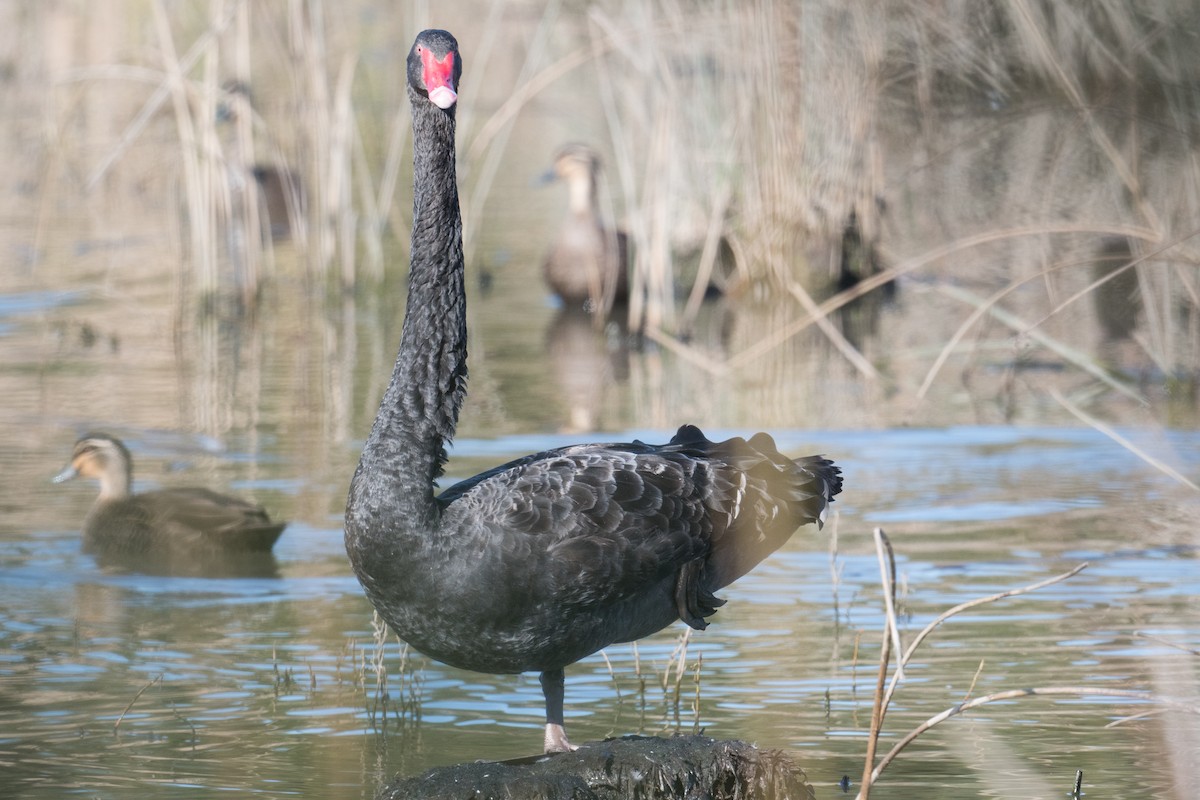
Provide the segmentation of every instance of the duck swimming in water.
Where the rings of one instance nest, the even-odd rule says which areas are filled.
[[[100,494],[85,518],[83,530],[85,550],[110,554],[152,558],[169,554],[183,557],[246,553],[269,553],[287,523],[272,521],[261,506],[204,488],[169,488],[132,495],[132,457],[124,444],[115,437],[102,433],[88,433],[75,443],[70,463],[54,480],[58,483],[77,477],[92,478],[100,483]]]

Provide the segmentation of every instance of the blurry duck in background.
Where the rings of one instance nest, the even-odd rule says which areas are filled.
[[[883,272],[887,267],[880,252],[880,221],[887,210],[882,198],[876,198],[873,218],[865,225],[854,207],[850,211],[843,227],[839,251],[834,255],[838,260],[838,275],[830,289],[830,294],[852,290],[861,283]],[[857,349],[863,349],[869,341],[878,338],[884,309],[898,301],[899,289],[897,282],[893,279],[862,295],[854,298],[837,310],[835,317],[846,340]]]
[[[307,197],[305,185],[299,174],[288,167],[276,150],[276,157],[269,163],[256,161],[253,156],[251,126],[237,132],[227,154],[230,166],[230,180],[235,196],[250,196],[246,188],[252,184],[257,203],[257,220],[264,239],[277,241],[289,238],[302,229],[307,213]],[[221,86],[224,94],[217,108],[218,122],[252,123],[255,118],[250,90],[244,83],[231,81]]]
[[[1113,235],[1102,238],[1096,251],[1091,270],[1091,279],[1097,284],[1090,294],[1102,334],[1102,346],[1113,346],[1121,342],[1132,340],[1143,305],[1139,279],[1137,270],[1129,266],[1136,258],[1132,242],[1127,236]]]
[[[546,257],[543,267],[544,278],[548,286],[562,301],[566,307],[582,308],[602,318],[608,317],[614,307],[627,302],[629,289],[628,272],[628,242],[625,233],[605,226],[598,204],[598,184],[601,168],[600,156],[587,145],[572,143],[563,146],[556,154],[552,168],[543,176],[543,183],[561,179],[568,188],[568,210],[556,240]]]
[[[169,488],[132,495],[132,456],[121,440],[104,433],[88,433],[75,443],[70,462],[53,480],[58,484],[79,476],[99,481],[100,493],[83,523],[84,549],[136,569],[148,565],[148,571],[193,574],[262,574],[275,568],[270,552],[287,523],[272,521],[262,506],[203,488]]]

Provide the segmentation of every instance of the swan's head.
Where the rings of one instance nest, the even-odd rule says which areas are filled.
[[[124,445],[114,437],[101,433],[91,433],[82,437],[75,443],[70,462],[54,479],[54,483],[60,483],[76,477],[91,478],[99,481],[101,489],[101,500],[118,499],[127,495],[131,481],[132,466],[130,453]]]
[[[432,29],[421,32],[417,37],[407,60],[408,79],[410,86],[418,95],[426,97],[435,105],[444,110],[451,110],[456,105],[458,87],[462,69],[462,63],[455,38],[448,31]]]

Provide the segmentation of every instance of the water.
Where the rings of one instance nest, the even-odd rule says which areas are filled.
[[[889,717],[884,745],[922,720],[968,696],[1026,686],[1074,685],[1095,688],[1098,697],[1034,698],[982,707],[927,734],[885,774],[889,786],[990,796],[1053,796],[1081,767],[1091,785],[1120,796],[1170,796],[1172,756],[1168,742],[1195,734],[1195,720],[1185,715],[1152,716],[1109,729],[1106,723],[1148,710],[1143,703],[1101,697],[1108,686],[1195,698],[1196,660],[1174,647],[1200,646],[1194,599],[1200,589],[1192,501],[1183,504],[1177,487],[1100,434],[1083,429],[963,427],[871,433],[782,431],[782,445],[816,440],[844,466],[847,487],[834,522],[839,547],[831,562],[828,534],[807,530],[726,593],[729,601],[710,630],[689,638],[682,677],[671,670],[679,629],[587,659],[567,672],[568,727],[579,741],[628,732],[704,731],[792,750],[826,794],[843,774],[859,775],[881,629],[879,575],[869,535],[871,525],[885,526],[898,553],[904,633],[908,637],[950,605],[1047,578],[1086,561],[1091,566],[1067,582],[966,613],[948,622],[917,652]],[[279,579],[168,578],[104,571],[79,550],[75,523],[61,495],[91,495],[82,489],[57,487],[35,494],[37,526],[1,529],[0,662],[0,758],[10,796],[173,796],[215,796],[226,789],[275,797],[314,793],[332,797],[369,797],[384,778],[454,761],[524,755],[540,742],[541,695],[535,676],[488,676],[454,670],[405,652],[392,636],[383,641],[389,716],[381,713],[371,613],[343,558],[336,515],[316,520],[302,512],[310,498],[302,480],[237,484],[294,521],[277,546]],[[560,442],[559,436],[459,440],[454,454],[466,460],[502,458]],[[1169,443],[1182,468],[1194,471],[1200,461],[1200,435],[1176,432]],[[299,470],[264,453],[256,468],[292,475]],[[1014,772],[996,765],[995,751],[1022,767]]]
[[[894,304],[838,323],[876,373],[855,367],[816,329],[785,335],[803,312],[793,295],[766,296],[758,288],[702,307],[691,339],[638,350],[562,315],[541,287],[538,264],[561,213],[562,194],[530,187],[559,143],[608,130],[590,71],[571,72],[521,108],[508,141],[495,133],[461,169],[469,239],[470,391],[444,485],[522,454],[579,441],[664,440],[685,420],[717,438],[769,429],[787,454],[826,453],[843,467],[847,487],[825,532],[807,529],[723,595],[729,599],[710,628],[683,641],[680,626],[587,659],[567,671],[567,726],[575,742],[628,733],[704,732],[791,751],[825,798],[860,780],[883,625],[880,575],[870,531],[884,527],[896,551],[904,642],[950,606],[1089,566],[1065,582],[969,610],[941,625],[916,653],[887,717],[880,753],[921,722],[967,698],[1019,687],[1081,686],[1096,693],[992,702],[932,728],[887,768],[879,791],[896,797],[1064,797],[1081,768],[1089,796],[1189,798],[1200,781],[1200,716],[1103,693],[1133,689],[1200,705],[1200,504],[1196,493],[1068,411],[1068,403],[1109,424],[1146,455],[1196,482],[1200,456],[1194,386],[1163,378],[1171,356],[1188,355],[1187,324],[1142,317],[1115,357],[1089,304],[1077,302],[1034,327],[976,318],[962,291],[997,302],[1031,324],[1092,279],[1085,267],[1095,241],[1025,235],[958,251],[911,269]],[[66,101],[62,150],[45,150],[25,123],[54,117],[41,104],[75,84],[19,74],[0,83],[15,111],[0,126],[10,181],[0,191],[0,753],[0,797],[369,797],[392,776],[457,762],[529,755],[541,744],[542,699],[536,676],[481,676],[430,662],[378,627],[343,554],[341,522],[349,478],[388,376],[399,335],[408,188],[401,176],[382,282],[342,295],[296,242],[278,242],[257,314],[206,313],[192,290],[195,270],[180,247],[174,188],[180,146],[169,115],[159,115],[94,192],[79,188],[135,115],[149,90],[99,81],[86,85],[84,113]],[[1106,217],[1122,192],[1070,109],[1009,99],[1006,106],[894,111],[880,131],[888,206],[885,243],[895,257],[915,259],[985,230]],[[135,455],[137,489],[197,484],[254,498],[290,525],[276,547],[273,577],[165,577],[102,565],[80,550],[79,529],[95,487],[51,484],[79,434],[96,428],[120,435]],[[388,139],[400,39],[414,26],[363,2],[363,93],[355,100],[370,163]],[[1170,230],[1195,224],[1186,200],[1191,151],[1163,132],[1143,156],[1144,193]],[[464,91],[460,150],[467,153],[521,70],[500,47]],[[1167,253],[1142,275],[1162,311],[1184,297]],[[295,128],[292,105],[266,102],[263,113],[284,146]],[[500,40],[530,41],[538,20],[503,18]],[[474,8],[460,40],[482,46],[484,11]],[[1049,152],[1059,153],[1064,183],[1044,190]],[[967,333],[922,390],[939,354],[964,324]],[[564,10],[562,36],[578,36],[586,21]],[[753,239],[737,243],[753,258],[771,247]],[[784,219],[762,241],[795,237]],[[72,75],[72,63],[51,63],[47,75]],[[1144,140],[1114,124],[1117,144]]]

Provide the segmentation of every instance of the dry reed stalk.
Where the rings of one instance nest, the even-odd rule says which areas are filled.
[[[89,193],[97,187],[101,181],[142,133],[149,122],[173,93],[169,72],[167,80],[156,80],[157,87],[126,127],[116,143],[95,166],[84,183],[84,192]],[[189,48],[183,58],[178,61],[179,73],[188,74],[202,56],[209,52],[217,40],[232,23],[237,8],[229,7],[225,16],[216,20]]]
[[[896,573],[894,552],[890,542],[882,528],[877,527],[872,531],[880,568],[886,616],[894,650],[898,654],[903,653],[898,626],[896,608]],[[893,682],[901,682],[906,678],[903,671],[905,659],[900,659],[897,663]]]
[[[512,123],[514,117],[538,94],[564,75],[577,68],[592,58],[592,54],[581,52],[574,52],[557,60],[529,77],[527,81],[514,88],[505,101],[487,120],[473,138],[467,154],[467,163],[476,163],[491,146],[493,141]]]
[[[1008,295],[1023,287],[1028,281],[1044,278],[1049,272],[1067,265],[1059,265],[1011,283],[1003,289],[993,294],[983,302],[978,303],[975,308],[960,325],[942,348],[927,372],[916,394],[917,399],[924,398],[931,387],[934,380],[967,333],[978,321],[988,313],[992,306]],[[1091,259],[1074,263],[1085,264],[1091,263]],[[1033,325],[1038,325],[1046,319],[1045,317]]]
[[[1111,280],[1147,261],[1179,247],[1184,243],[1200,235],[1200,227],[1187,234],[1127,262],[1088,284],[1087,286],[1061,301],[1047,314],[1033,323],[1034,328],[1039,326],[1053,316],[1059,313],[1077,300],[1089,294]],[[1190,302],[1195,306],[1200,307],[1200,295],[1195,288],[1185,281],[1184,285],[1188,292]]]
[[[635,198],[632,154],[628,137],[622,135],[623,123],[618,107],[617,95],[610,72],[601,68],[597,70],[600,103],[609,129],[615,156],[615,173],[623,194],[628,199]],[[591,56],[597,65],[602,65],[604,56],[615,48],[620,40],[612,38],[613,30],[608,16],[594,6],[588,13],[588,30]],[[631,330],[638,330],[644,311],[645,275],[638,265],[641,261],[636,256],[629,260],[633,268],[629,279],[630,297],[627,321]],[[627,235],[637,248],[648,239],[642,214],[634,214],[629,222]],[[645,331],[652,335],[656,331]]]
[[[857,696],[857,671],[858,659],[862,642],[862,631],[856,631],[855,636],[850,667],[852,679],[852,683],[851,690],[852,696]]]
[[[854,345],[849,342],[830,320],[828,314],[822,314],[816,303],[811,296],[800,284],[788,279],[786,285],[789,292],[799,303],[834,347],[867,379],[876,380],[880,378],[879,373]]]
[[[838,561],[838,531],[840,519],[840,511],[835,511],[828,525],[829,551],[829,564],[831,580],[831,591],[834,607],[834,620],[840,627],[839,594],[845,563]]]
[[[900,78],[915,81],[923,107],[928,107],[935,83],[953,88],[986,89],[1003,98],[1019,84],[1039,84],[1084,93],[1088,85],[1101,87],[1138,81],[1157,85],[1179,79],[1195,66],[1180,56],[1189,51],[1179,48],[1186,36],[1182,22],[1193,9],[1186,0],[1165,0],[1150,9],[1118,0],[1099,0],[1087,4],[1030,3],[1025,0],[1009,0],[934,7],[916,0],[891,5],[891,16],[881,21],[895,26],[890,35],[891,59],[907,65],[918,59],[916,69]]]
[[[897,685],[903,678],[903,666],[910,661],[916,650],[928,635],[950,617],[974,607],[1037,590],[1069,578],[1087,567],[1085,562],[1067,572],[1033,584],[965,602],[943,612],[919,632],[904,650],[900,644],[894,610],[895,564],[889,541],[882,529],[876,528],[874,533],[883,584],[886,619],[881,649],[880,668],[875,692],[862,781],[857,800],[867,800],[872,785],[891,761],[913,740],[937,723],[969,709],[998,700],[1037,695],[1066,695],[1123,697],[1161,701],[1148,692],[1074,687],[1043,687],[1000,692],[963,702],[931,718],[904,737],[876,764],[875,757],[878,738]],[[893,648],[897,654],[896,667],[889,682],[886,676]],[[972,689],[979,676],[978,670],[971,683]]]
[[[216,290],[216,272],[211,208],[205,188],[207,183],[201,160],[201,143],[191,114],[186,84],[179,60],[176,55],[168,17],[162,0],[155,0],[152,7],[169,89],[182,148],[185,198],[188,210],[189,251],[193,268],[198,270],[201,295],[208,296]],[[211,51],[211,47],[206,49],[206,54]]]
[[[715,376],[720,377],[727,376],[730,371],[726,364],[717,361],[697,348],[658,328],[650,328],[644,331],[645,336],[681,358]]]
[[[1093,264],[1093,259],[1088,259],[1055,265],[1035,274],[1014,282],[984,300],[974,298],[963,290],[956,288],[952,290],[957,298],[966,300],[975,305],[975,309],[963,322],[947,342],[927,372],[926,376],[916,394],[917,398],[923,398],[931,386],[934,379],[967,332],[984,314],[993,313],[993,308],[1001,299],[1023,287],[1028,282],[1042,278],[1054,271],[1083,264]],[[1183,239],[1164,246],[1153,252],[1123,265],[1057,304],[1055,308],[1036,321],[1022,326],[1021,333],[1026,333],[1039,326],[1077,300],[1127,270],[1133,268],[1147,259],[1172,248],[1184,241],[1200,234],[1199,229]],[[1108,377],[1107,371],[1102,370],[1098,373],[1085,365],[1095,363],[1089,357],[1063,345],[1059,346],[1064,349],[1060,354],[1098,377],[1103,381],[1119,391],[1127,391],[1124,385]],[[1165,371],[1169,371],[1161,357],[1153,356]]]
[[[1064,234],[1083,233],[1111,233],[1150,240],[1154,232],[1136,226],[1100,226],[1088,224],[1063,223],[1037,226],[1024,226],[988,231],[967,236],[916,256],[896,262],[891,266],[822,302],[817,308],[817,316],[810,315],[797,320],[770,336],[730,356],[726,362],[728,367],[737,368],[761,356],[816,323],[818,317],[826,316],[850,302],[899,277],[964,251],[987,244],[1017,237],[1050,233]]]
[[[703,228],[700,275],[695,279],[679,330],[688,330],[707,285],[717,245],[727,233],[727,210],[738,205],[740,216],[757,222],[757,233],[769,238],[774,226],[792,215],[791,208],[806,204],[808,185],[798,186],[794,171],[804,127],[787,120],[787,131],[770,131],[774,122],[763,118],[760,108],[794,108],[798,104],[784,102],[796,92],[796,76],[777,65],[776,60],[790,58],[796,46],[797,19],[766,3],[697,17],[695,11],[667,2],[654,17],[639,9],[640,17],[613,18],[595,8],[589,13],[595,50],[608,49],[624,68],[600,71],[601,100],[610,129],[625,198],[636,198],[642,212],[630,222],[630,233],[638,247],[630,310],[631,326],[645,322],[649,334],[672,327],[674,277],[671,244],[673,219],[690,198],[680,198],[676,186],[683,183],[688,193],[697,191],[684,177],[694,170],[710,182],[699,191],[717,199],[699,203],[708,207],[707,226]],[[719,64],[731,41],[745,41],[748,46],[732,50],[752,56],[736,70],[755,79],[732,82],[709,78],[710,58]],[[765,264],[777,283],[791,282],[794,266],[781,258],[755,259],[737,259],[739,271],[752,263]],[[645,177],[639,192],[631,168],[634,139],[648,153],[641,168]],[[641,89],[630,91],[616,85],[615,75],[635,78]],[[720,109],[708,118],[719,123],[714,137],[712,121],[700,122],[705,109]],[[685,82],[677,65],[695,63]],[[871,126],[861,114],[858,128],[867,137]],[[874,371],[867,361],[856,359],[857,366],[868,374]],[[685,42],[697,52],[681,52],[679,42]],[[780,253],[779,244],[767,246],[769,253]],[[766,158],[756,147],[768,147]],[[712,41],[715,54],[706,49]]]
[[[894,611],[895,605],[895,579],[896,575],[894,553],[887,537],[882,528],[876,527],[872,532],[880,568],[885,601],[885,625],[875,689],[873,696],[872,712],[867,741],[867,748],[864,758],[864,768],[859,795],[860,800],[868,800],[873,778],[876,748],[888,705],[885,699],[884,687],[893,647],[900,653],[899,634]],[[897,662],[897,674],[901,673],[904,664]]]
[[[385,663],[385,647],[388,630],[387,624],[382,620],[377,611],[373,611],[371,623],[374,646],[371,657],[371,667],[375,680],[375,686],[374,705],[368,705],[368,713],[374,727],[377,713],[382,720],[384,730],[386,730],[388,693],[387,688],[387,671]]]
[[[141,687],[127,705],[118,717],[113,726],[113,733],[116,734],[124,718],[144,692],[156,683],[161,683],[164,674],[160,674]]]
[[[512,129],[512,124],[489,124],[486,150],[473,144],[469,151],[472,156],[477,152],[483,155],[480,162],[470,161],[474,174],[473,185],[464,211],[464,251],[469,262],[472,258],[477,231],[484,226],[472,223],[483,216],[483,209],[502,161]],[[524,62],[516,80],[516,87],[528,87],[539,74],[545,75],[545,70],[539,72],[538,65],[545,57],[548,40],[552,35],[560,4],[554,1],[546,5],[527,50]],[[525,92],[522,103],[533,97],[537,92]],[[486,70],[486,64],[479,64],[481,73]],[[507,123],[511,123],[512,116],[506,116]]]
[[[401,698],[398,721],[403,722],[419,723],[421,719],[421,699],[423,691],[423,673],[418,671],[412,660],[412,653],[408,644],[396,636],[396,640],[400,648],[400,659],[399,674],[401,681]]]
[[[1198,63],[1177,39],[1185,26],[1177,25],[1186,3],[1166,2],[1151,13],[1137,5],[1109,0],[1068,7],[1058,3],[1007,0],[977,5],[972,13],[950,13],[939,25],[913,4],[920,21],[913,27],[925,33],[944,33],[943,42],[957,41],[957,54],[988,52],[989,59],[949,66],[943,61],[936,71],[955,82],[984,74],[1002,97],[1020,82],[1025,96],[1044,89],[1065,100],[1076,116],[1075,123],[1091,143],[1105,173],[1117,177],[1123,200],[1154,234],[1145,239],[1156,244],[1171,236],[1172,220],[1159,212],[1168,208],[1175,216],[1175,224],[1190,225],[1196,196],[1195,170],[1182,169],[1183,180],[1156,174],[1141,134],[1143,128],[1155,139],[1155,125],[1143,122],[1154,117],[1143,109],[1165,105],[1164,130],[1173,125],[1182,138],[1194,139],[1196,95],[1172,90],[1181,80],[1194,82]],[[1138,341],[1164,371],[1190,370],[1199,337],[1194,325],[1189,333],[1177,317],[1180,286],[1186,297],[1187,312],[1193,320],[1200,295],[1193,272],[1174,264],[1174,287],[1162,270],[1156,271],[1159,293],[1150,293],[1151,273],[1139,270],[1149,341]],[[1104,116],[1113,114],[1113,96],[1122,97],[1129,107],[1128,139],[1123,142],[1102,124]],[[1180,186],[1178,202],[1152,194],[1148,189],[1161,179]],[[940,46],[926,38],[924,48],[900,41],[896,51],[927,57]],[[1058,210],[1063,192],[1044,186],[1043,216]],[[993,23],[980,26],[971,16],[989,13]],[[985,29],[994,39],[986,45],[978,39]],[[1068,147],[1069,136],[1060,136],[1060,152]]]
[[[987,659],[980,658],[980,662],[964,695],[962,702],[966,702],[970,697],[984,668]]]
[[[351,108],[347,123],[353,123],[352,141],[354,173],[357,177],[357,185],[361,208],[354,218],[358,223],[356,236],[361,240],[365,250],[367,279],[377,286],[384,278],[383,223],[387,214],[381,210],[379,198],[387,177],[381,177],[379,190],[373,186],[366,150],[361,131],[353,117]]]
[[[222,59],[221,37],[227,31],[232,31],[231,70],[239,87],[250,86],[250,40],[257,38],[252,28],[251,4],[213,0],[209,7],[210,24],[181,62],[176,56],[167,14],[160,0],[154,5],[156,28],[167,76],[162,87],[173,99],[183,167],[182,189],[188,224],[186,251],[192,270],[194,290],[207,305],[221,292],[221,264],[227,260],[233,276],[233,293],[241,310],[253,310],[274,255],[266,203],[256,176],[256,131],[266,127],[249,102],[248,89],[218,90],[219,77],[229,69]],[[307,227],[302,199],[303,187],[298,187],[278,145],[267,136],[268,163],[273,164],[282,182],[290,235],[306,253]],[[156,91],[93,177],[98,179],[139,132],[160,101]],[[232,118],[232,141],[223,146],[217,127],[222,116]],[[217,114],[217,99],[233,113]],[[192,80],[187,73],[199,64],[200,75]]]
[[[628,204],[637,209],[628,228],[637,249],[630,316],[632,329],[670,329],[675,311],[673,248],[690,233],[682,220],[705,215],[694,241],[700,243],[700,266],[679,328],[687,332],[706,286],[718,242],[733,239],[733,212],[744,228],[739,238],[764,243],[766,253],[795,252],[796,247],[780,240],[780,233],[824,236],[839,231],[848,210],[857,207],[866,229],[874,230],[874,202],[881,180],[881,156],[875,140],[874,99],[880,89],[828,92],[853,141],[838,160],[809,147],[804,121],[811,94],[799,90],[814,60],[804,58],[806,35],[822,46],[818,28],[796,9],[765,2],[698,9],[679,2],[666,2],[651,11],[645,6],[624,8],[617,17],[595,7],[588,12],[594,53],[610,52],[613,69],[599,69],[601,105],[608,121],[620,184]],[[861,34],[867,70],[857,89],[877,81],[884,42],[871,9],[856,7],[854,30]],[[756,279],[753,269],[762,270],[777,286],[794,279],[804,259],[756,258],[753,251],[734,264],[744,281]],[[762,108],[802,109],[800,117],[764,114]],[[853,83],[857,71],[837,68],[830,73]],[[727,63],[729,53],[739,53],[737,65]],[[636,170],[646,177],[640,182],[632,177]]]
[[[639,650],[636,640],[631,643],[634,662],[634,674],[637,681],[638,688],[639,708],[639,716],[638,731],[641,732],[646,729],[646,722],[647,704],[646,691],[647,681],[642,669]]]
[[[1045,36],[1045,30],[1034,17],[1034,12],[1028,0],[1007,0],[1017,12],[1014,16],[1020,24],[1023,35],[1033,43],[1033,48],[1040,56],[1054,77],[1055,81],[1087,124],[1089,131],[1128,189],[1137,200],[1138,207],[1148,226],[1157,233],[1156,239],[1161,239],[1164,229],[1152,206],[1147,203],[1138,191],[1139,182],[1134,172],[1111,139],[1097,123],[1089,105],[1085,100],[1078,80],[1068,72],[1057,53]]]
[[[668,181],[652,180],[652,176],[660,176],[671,166],[668,162],[671,145],[669,124],[665,108],[656,118],[652,129],[646,174],[648,185],[645,194],[651,210],[649,236],[645,244],[646,258],[637,260],[637,268],[644,271],[645,302],[644,314],[641,319],[630,318],[630,325],[633,330],[660,329],[670,325],[674,309],[674,273],[669,236],[669,213],[672,201],[667,195]]]
[[[1021,336],[1026,337],[1045,347],[1111,388],[1135,401],[1141,406],[1148,406],[1149,402],[1139,393],[1115,378],[1102,366],[1086,354],[1032,327],[1027,321],[960,287],[943,284],[937,287],[937,292],[973,306],[984,306],[990,316],[1011,328]]]
[[[342,288],[352,288],[357,280],[356,268],[357,218],[353,201],[353,186],[352,149],[355,136],[351,97],[351,92],[357,57],[348,53],[343,57],[334,87],[328,137],[330,149],[328,156],[325,192],[326,210],[332,231],[329,240],[331,257],[336,252],[339,265]]]
[[[394,229],[401,230],[405,227],[404,223],[393,216],[399,212],[395,199],[403,160],[403,156],[410,129],[408,110],[401,104],[392,118],[387,150],[375,205],[377,216],[366,220],[374,238],[381,239],[389,219]]]
[[[175,704],[168,701],[168,706],[171,710],[173,716],[180,721],[187,725],[191,732],[191,750],[193,754],[196,752],[198,738],[195,724],[180,714]]]
[[[680,329],[683,336],[689,334],[711,283],[723,230],[723,221],[727,215],[732,198],[732,187],[727,183],[720,186],[716,195],[713,199],[698,269],[686,304],[681,316]]]
[[[687,668],[687,654],[692,628],[685,628],[681,634],[677,643],[669,657],[661,677],[661,686],[666,707],[664,721],[673,718],[675,731],[680,730],[680,716],[681,690],[682,680]]]
[[[100,71],[108,76],[142,80],[156,84],[156,88],[146,100],[115,143],[94,167],[84,182],[84,193],[93,191],[142,133],[164,103],[173,96],[172,84],[169,79],[162,79],[162,73],[140,70],[136,67],[124,66],[109,66]],[[189,74],[202,56],[207,54],[233,22],[236,6],[227,8],[223,16],[214,19],[208,29],[194,41],[182,59],[178,60],[179,74]]]
[[[925,638],[944,622],[954,616],[972,608],[1038,590],[1070,578],[1088,567],[1088,563],[1084,562],[1066,572],[1026,586],[963,602],[941,613],[914,637],[900,659],[901,663],[907,663]],[[899,681],[898,677],[894,676],[885,695],[885,704],[889,704]]]
[[[202,232],[206,237],[199,264],[202,286],[200,296],[207,307],[212,308],[220,291],[220,249],[218,243],[224,230],[232,259],[236,244],[233,238],[239,233],[233,223],[234,205],[229,177],[228,159],[223,151],[216,129],[217,121],[216,99],[221,55],[219,47],[214,45],[200,62],[200,78],[191,84],[184,81],[181,73],[180,89],[190,92],[188,107],[192,115],[191,125],[197,149],[199,184],[187,190],[201,204],[205,222]],[[210,0],[210,18],[218,18],[224,5],[224,0]],[[234,264],[239,278],[245,276],[241,266]],[[174,48],[168,41],[170,56],[174,60]]]
[[[1106,697],[1137,700],[1161,704],[1195,714],[1200,714],[1200,707],[1161,696],[1149,691],[1117,689],[1102,687],[1052,686],[1025,688],[1001,691],[958,704],[939,713],[926,720],[900,739],[875,767],[871,779],[876,780],[884,769],[913,741],[938,723],[972,709],[992,702],[1038,696]],[[858,800],[866,800],[866,795],[860,792]]]
[[[331,265],[338,252],[338,228],[337,187],[330,184],[340,167],[333,145],[335,134],[333,130],[334,106],[326,68],[329,56],[326,46],[324,0],[288,0],[286,21],[302,92],[302,103],[297,113],[301,127],[306,135],[305,151],[311,154],[310,174],[315,178],[310,193],[310,206],[314,209],[313,224],[309,237],[308,266],[312,277],[323,283],[328,276]]]
[[[240,248],[231,248],[230,258],[234,261],[237,288],[240,292],[242,309],[252,309],[257,305],[264,255],[264,237],[261,233],[269,228],[257,181],[248,178],[244,184],[239,223],[241,232]],[[226,159],[226,171],[239,170],[247,178],[251,177],[249,168],[254,162],[254,116],[249,102],[245,102],[246,113],[236,115],[234,119],[237,159]],[[250,36],[249,6],[238,2],[234,29],[234,75],[245,87],[250,85]],[[215,129],[210,137],[214,144],[217,140]],[[224,0],[216,0],[219,5]]]
[[[600,654],[604,661],[615,691],[617,696],[617,703],[620,704],[622,700],[622,696],[613,666],[605,650],[601,650]]]
[[[666,3],[657,8],[642,6],[624,8],[617,17],[593,6],[588,17],[591,48],[597,60],[600,100],[615,157],[616,182],[631,210],[626,229],[635,248],[628,321],[631,329],[651,331],[675,327],[675,253],[682,230],[681,222],[703,207],[708,227],[691,240],[709,243],[701,263],[711,266],[724,231],[725,219],[733,194],[725,178],[732,172],[721,165],[730,160],[727,144],[734,126],[723,113],[704,113],[716,105],[713,86],[702,75],[707,51],[716,35],[720,13],[686,13],[675,3]],[[695,308],[708,280],[696,282]],[[714,137],[700,128],[715,125],[722,130]]]
[[[1132,442],[1101,421],[1087,414],[1064,397],[1055,388],[1049,388],[1048,393],[1064,408],[1081,421],[1107,436],[1115,442],[1125,448],[1151,466],[1180,483],[1195,491],[1200,492],[1200,486],[1169,465],[1138,447]]]
[[[670,686],[678,687],[686,667],[687,653],[693,628],[685,627],[676,645],[668,659],[667,665],[662,676],[662,687],[665,693]],[[675,673],[675,678],[671,678],[672,669]]]
[[[344,289],[354,286],[360,279],[377,282],[383,278],[383,236],[393,205],[407,123],[406,109],[397,108],[383,173],[378,186],[374,186],[355,109],[353,90],[358,70],[358,55],[352,51],[330,54],[324,2],[290,0],[281,18],[294,67],[292,76],[296,89],[296,124],[287,127],[297,141],[294,146],[305,155],[298,166],[305,177],[304,196],[312,218],[293,193],[287,195],[291,239],[305,259],[309,275],[320,285],[336,270],[337,281]],[[272,161],[281,174],[291,173],[278,146],[272,146]],[[358,248],[361,242],[367,260],[359,276]],[[327,66],[330,62],[338,63],[334,72]]]
[[[1140,631],[1135,631],[1133,635],[1137,638],[1145,639],[1159,644],[1168,647],[1196,656],[1200,656],[1200,649],[1191,648],[1174,641]]]

